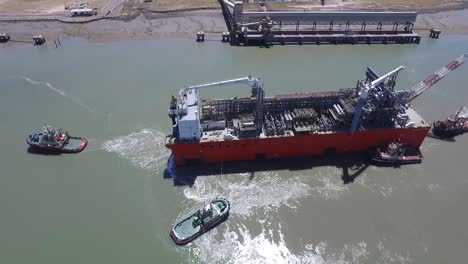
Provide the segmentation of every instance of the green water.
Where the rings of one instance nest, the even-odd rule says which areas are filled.
[[[163,179],[163,170],[169,153],[164,149],[164,135],[170,131],[170,119],[166,116],[170,98],[182,86],[252,75],[263,78],[267,95],[293,92],[327,90],[354,86],[357,80],[364,78],[365,67],[372,66],[379,74],[405,64],[407,69],[399,74],[398,88],[408,88],[468,49],[468,37],[453,36],[435,40],[424,40],[421,45],[359,46],[293,46],[266,48],[236,48],[214,41],[199,43],[189,40],[136,41],[98,44],[72,39],[62,41],[62,47],[55,49],[53,45],[8,47],[0,46],[0,238],[0,263],[328,263],[466,263],[468,186],[467,164],[468,135],[458,137],[454,143],[427,138],[421,148],[425,158],[422,164],[396,168],[367,167],[350,184],[343,184],[343,170],[339,165],[273,170],[227,174],[220,169],[216,176],[198,176],[193,186],[174,186],[172,179]],[[233,206],[228,221],[186,246],[177,247],[168,236],[171,225],[178,217],[216,195],[227,197]],[[443,118],[468,103],[468,66],[464,65],[414,102],[414,106],[428,122]],[[68,129],[72,136],[85,137],[90,141],[85,151],[76,155],[40,155],[27,153],[25,137],[41,128],[44,123]],[[202,95],[230,97],[250,94],[246,86],[203,90]],[[350,174],[358,171],[351,167]]]

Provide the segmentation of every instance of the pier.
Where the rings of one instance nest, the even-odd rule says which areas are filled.
[[[23,34],[17,34],[11,35],[7,33],[0,33],[0,43],[4,43],[9,41],[12,42],[31,43],[35,45],[41,45],[45,43],[46,41],[45,37],[42,35],[36,35],[32,36],[32,41],[30,36]]]
[[[196,33],[197,37],[196,41],[199,42],[204,42],[205,38],[205,33],[202,31],[200,31]]]
[[[302,12],[280,11],[244,11],[242,2],[238,1],[232,2],[228,0],[218,0],[230,35],[229,42],[233,45],[253,45],[318,44],[419,44],[421,36],[412,30],[417,16],[417,12]]]
[[[271,35],[266,37],[260,34],[254,35],[249,35],[245,40],[246,45],[251,44],[259,44],[263,43],[272,44],[279,44],[283,45],[288,44],[314,44],[318,45],[323,44],[352,44],[350,45],[359,44],[411,44],[409,43],[419,44],[421,38],[419,34],[414,33],[400,34],[393,34],[389,33],[385,34],[368,32],[357,32],[353,34],[334,33],[330,34],[326,32],[319,32],[315,33],[305,32],[295,32],[297,33],[283,34],[285,33]]]

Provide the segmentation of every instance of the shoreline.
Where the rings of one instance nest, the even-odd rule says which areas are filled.
[[[10,33],[12,40],[19,39],[31,39],[33,35],[42,34],[45,38],[50,40],[60,38],[83,38],[92,42],[103,42],[123,40],[136,40],[155,39],[169,37],[195,37],[196,31],[203,31],[207,33],[220,33],[227,30],[220,8],[202,7],[201,8],[166,11],[139,11],[127,16],[118,15],[80,19],[71,22],[67,21],[57,20],[55,16],[44,16],[40,15],[34,16],[11,16],[4,16],[0,14],[0,32]],[[468,11],[468,2],[464,2],[458,8],[442,11],[426,13],[420,13],[413,29],[423,36],[429,35],[429,29],[436,28],[442,30],[442,35],[461,35],[468,34]],[[0,45],[11,45],[6,42]],[[19,42],[9,41],[15,44]]]

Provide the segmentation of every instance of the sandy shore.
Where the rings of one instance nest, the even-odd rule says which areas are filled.
[[[38,34],[42,34],[48,39],[75,37],[79,37],[84,38],[90,41],[97,41],[132,40],[151,39],[165,37],[194,37],[195,32],[200,31],[204,31],[213,35],[213,38],[220,38],[220,33],[226,30],[225,23],[220,10],[205,10],[201,11],[180,12],[162,13],[141,13],[132,18],[122,19],[104,19],[87,23],[79,24],[73,24],[54,21],[8,22],[0,22],[0,32],[9,32],[13,39],[30,41],[32,35]],[[437,28],[442,30],[442,35],[455,34],[468,34],[468,9],[445,11],[434,13],[419,14],[415,27],[416,30],[423,35],[428,35],[428,30],[432,28]]]

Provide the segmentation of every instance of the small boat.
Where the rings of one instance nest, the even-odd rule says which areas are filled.
[[[444,138],[449,138],[468,132],[468,108],[463,106],[456,114],[451,116],[444,120],[436,121],[433,125],[432,131],[434,135]]]
[[[69,136],[68,131],[61,129],[56,129],[45,126],[42,133],[36,133],[27,137],[26,141],[29,146],[33,149],[37,151],[48,153],[78,153],[82,151],[87,145],[87,141],[85,138]]]
[[[220,198],[216,198],[202,208],[196,211],[196,212],[184,217],[179,221],[174,224],[171,230],[170,235],[177,245],[182,245],[187,244],[205,232],[206,232],[219,224],[225,220],[226,220],[229,214],[230,207],[230,203],[226,199]]]
[[[407,164],[413,164],[422,162],[423,157],[419,149],[414,147],[404,146],[400,143],[396,142],[392,142],[385,147],[376,149],[371,158],[372,161],[381,164],[390,164],[394,165]]]

